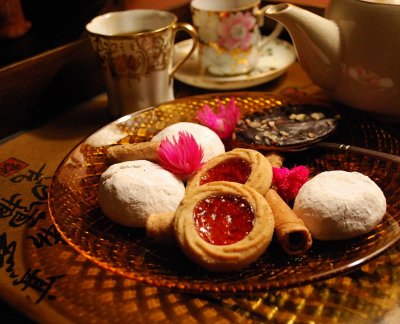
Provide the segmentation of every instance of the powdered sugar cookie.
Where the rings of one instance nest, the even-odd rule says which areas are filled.
[[[314,238],[322,240],[332,240],[349,239],[368,232],[372,230],[382,219],[386,211],[386,200],[384,195],[380,188],[369,177],[357,172],[338,171],[326,171],[319,174],[304,184],[301,188],[295,200],[293,211],[302,219]]]
[[[184,195],[185,189],[183,182],[169,172],[152,162],[144,160],[137,160],[118,163],[111,166],[101,175],[98,191],[99,204],[105,214],[115,222],[125,226],[134,227],[145,227],[148,218],[150,214],[162,213],[175,211]]]
[[[165,138],[172,140],[172,137],[178,138],[179,132],[181,131],[185,131],[192,134],[198,144],[201,145],[204,151],[204,161],[207,161],[215,156],[225,152],[225,147],[223,143],[217,134],[209,128],[205,126],[199,124],[187,122],[181,122],[170,125],[162,130],[152,138],[152,141],[160,141]]]

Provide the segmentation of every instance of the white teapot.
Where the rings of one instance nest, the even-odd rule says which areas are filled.
[[[290,4],[285,3],[268,6],[265,11],[265,15],[279,22],[286,27],[293,41],[300,64],[313,81],[325,91],[332,98],[348,106],[375,113],[380,117],[400,120],[400,0],[331,0],[325,12],[325,18]]]

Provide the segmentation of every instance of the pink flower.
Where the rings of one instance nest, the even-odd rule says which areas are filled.
[[[238,48],[244,50],[248,49],[251,45],[253,41],[253,35],[252,31],[255,25],[255,19],[250,12],[244,13],[240,12],[236,14],[232,14],[222,18],[218,31],[219,38],[217,43],[221,46],[231,50]]]
[[[305,182],[308,181],[309,173],[308,168],[304,166],[298,166],[291,169],[285,168],[281,168],[273,167],[273,183],[276,185],[278,194],[283,198],[287,203],[295,199],[300,189]]]
[[[202,109],[197,112],[197,119],[204,125],[208,127],[218,134],[219,137],[224,140],[230,138],[238,121],[240,117],[240,113],[238,107],[236,106],[235,99],[232,97],[225,107],[219,99],[219,109],[217,113],[213,112],[209,105],[204,105]]]
[[[171,142],[168,138],[161,140],[158,150],[159,164],[165,169],[176,175],[183,180],[186,180],[203,165],[203,149],[196,141],[192,134],[184,131],[179,131],[177,140],[174,135]]]

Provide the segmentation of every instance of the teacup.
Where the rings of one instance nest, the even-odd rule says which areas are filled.
[[[218,76],[227,76],[243,74],[250,72],[256,65],[259,59],[262,47],[272,40],[278,37],[283,28],[278,23],[268,37],[262,37],[259,28],[264,22],[264,11],[266,7],[259,10],[260,0],[192,0],[191,5],[192,21],[198,32],[200,45],[199,54],[202,70]]]
[[[176,15],[167,11],[134,9],[134,10],[119,11],[107,13],[96,17],[86,25],[93,49],[100,61],[105,80],[110,109],[111,117],[119,117],[150,106],[174,99],[173,86],[173,76],[175,72],[193,52],[197,44],[197,32],[192,25],[177,21]],[[182,59],[173,66],[172,59],[175,35],[178,30],[186,31],[193,40],[192,48]]]

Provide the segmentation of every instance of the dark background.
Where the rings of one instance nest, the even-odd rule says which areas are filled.
[[[41,53],[80,38],[84,33],[86,23],[103,10],[109,2],[106,0],[69,0],[65,1],[49,0],[21,0],[24,14],[26,19],[32,22],[32,28],[23,36],[16,39],[0,39],[0,68]]]

